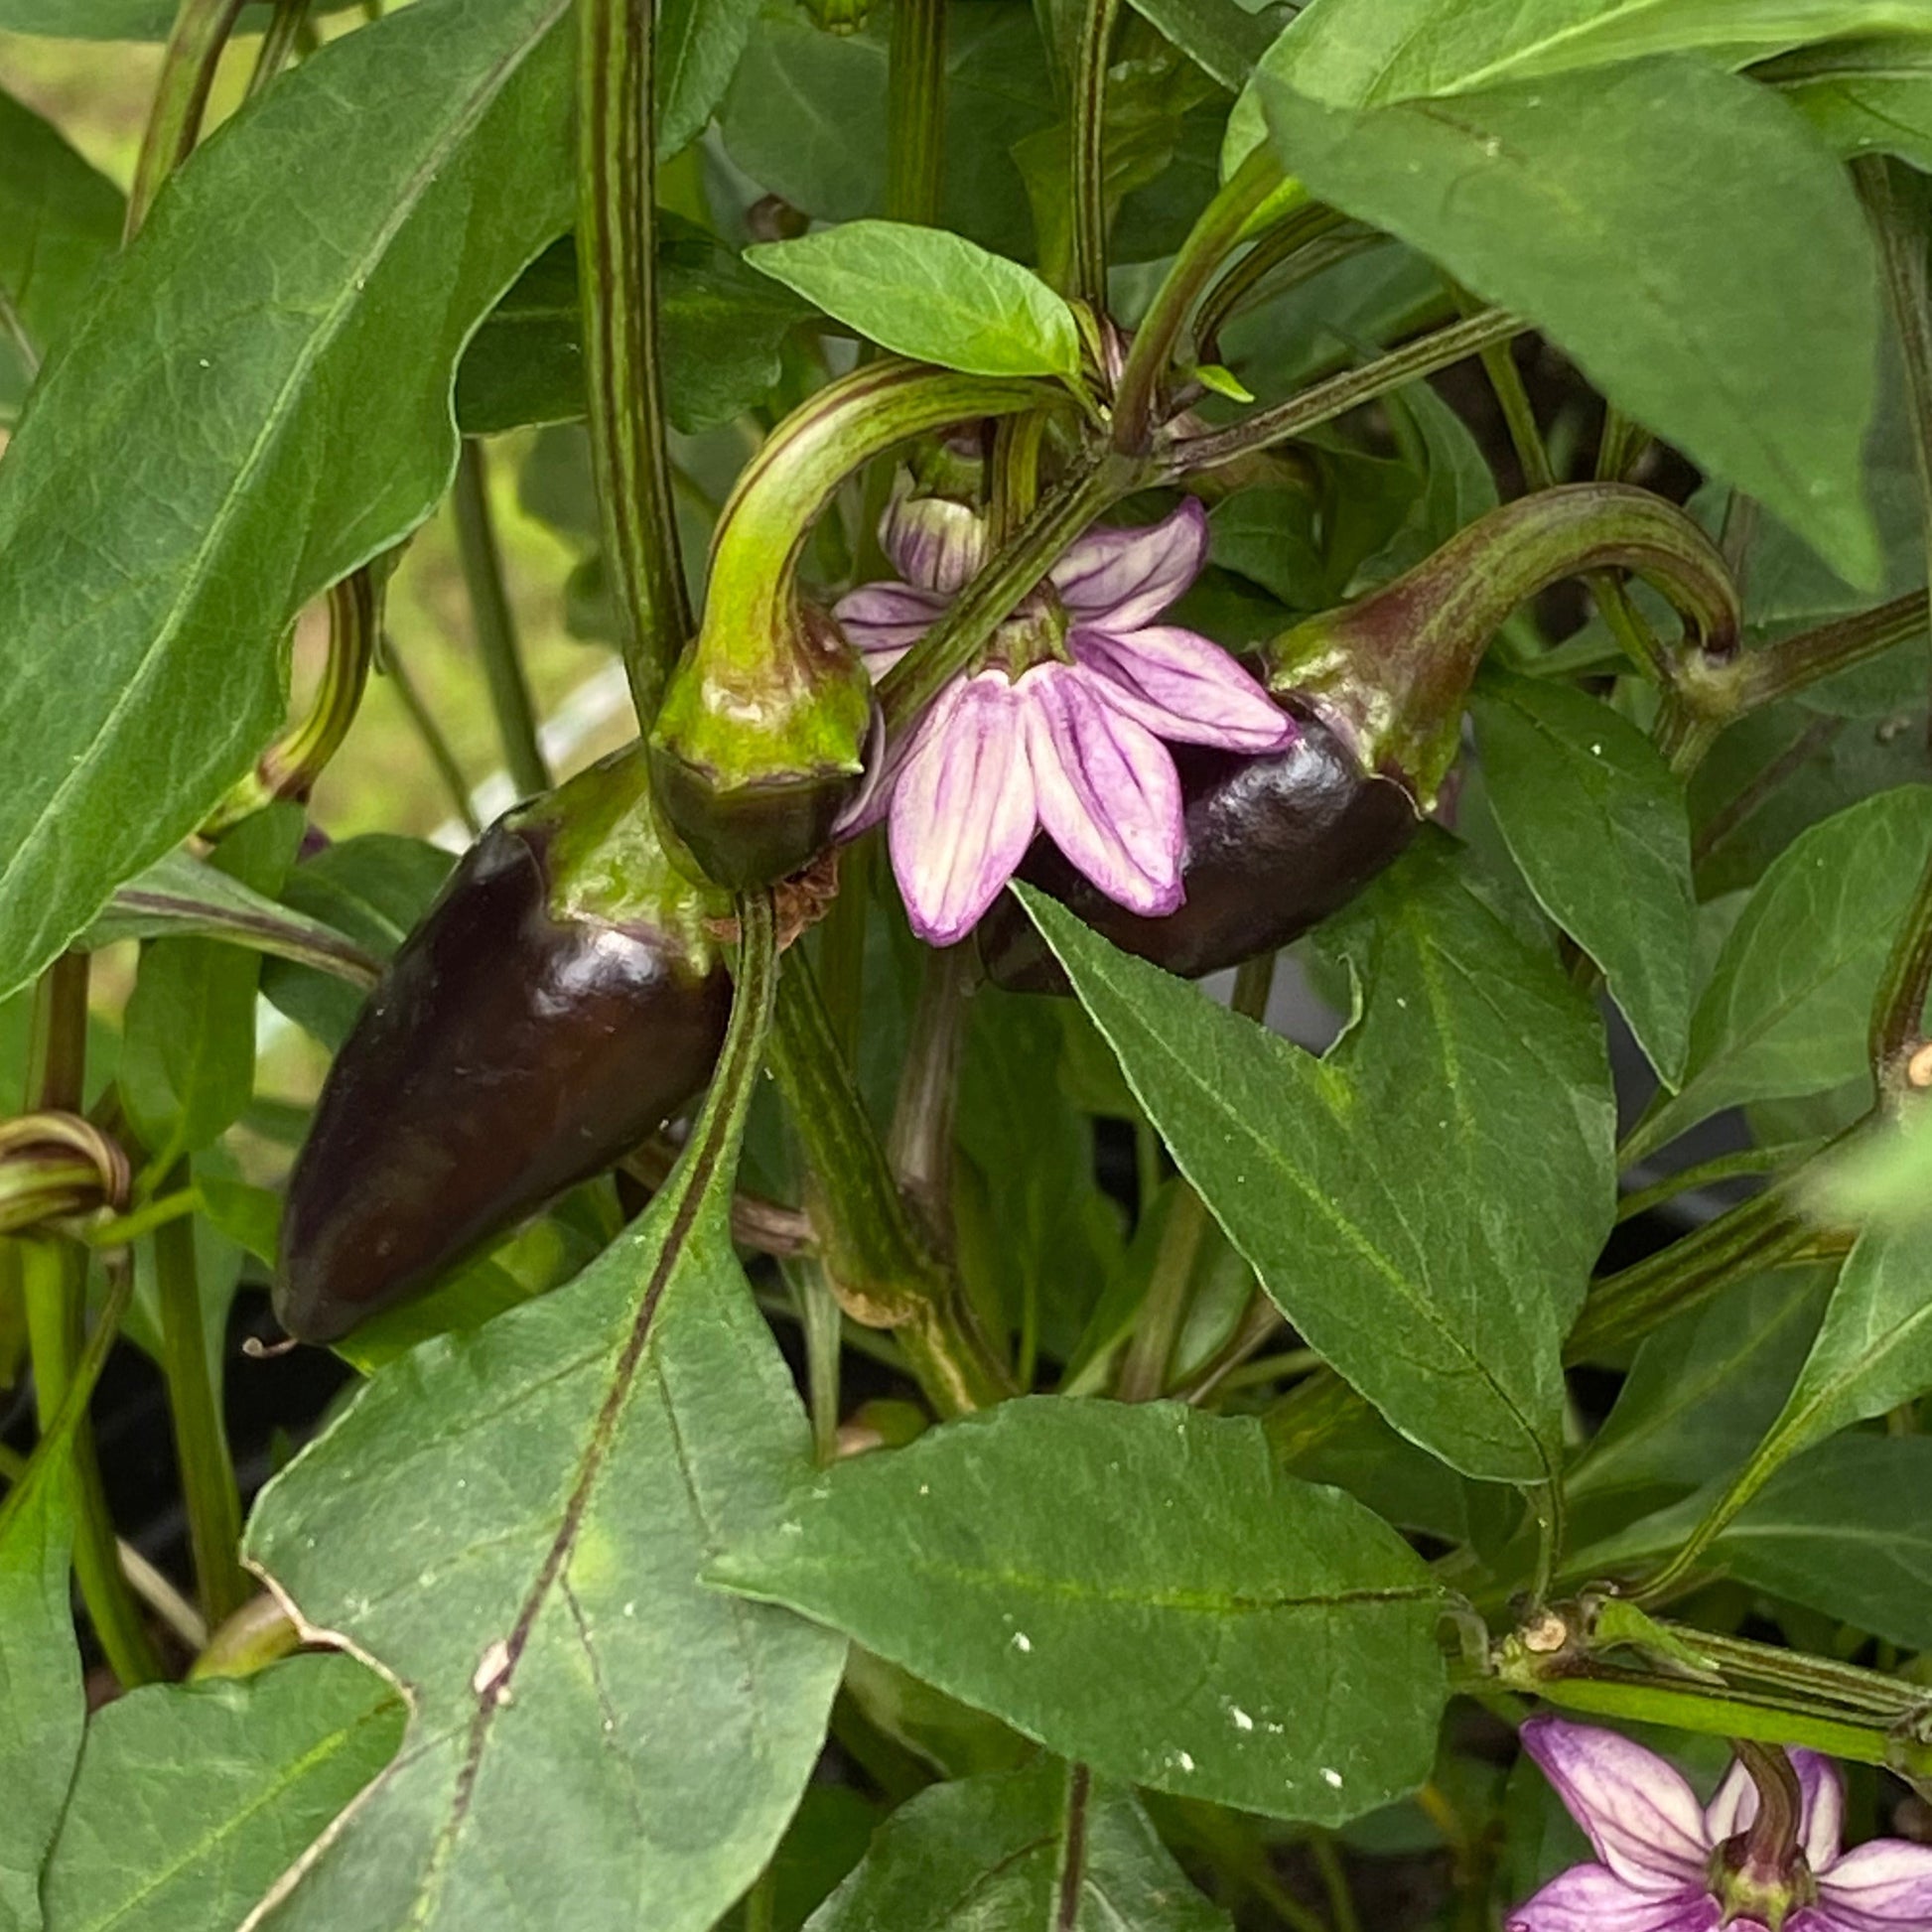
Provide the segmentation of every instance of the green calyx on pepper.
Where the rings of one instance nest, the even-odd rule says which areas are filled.
[[[868,365],[816,394],[780,424],[743,475],[718,523],[700,633],[673,669],[649,740],[651,768],[666,821],[707,877],[736,892],[769,884],[798,870],[827,844],[835,821],[859,788],[875,727],[870,675],[833,618],[801,596],[795,577],[809,533],[846,477],[899,442],[972,419],[1015,413],[1039,403],[1038,384],[962,375],[889,359]]]

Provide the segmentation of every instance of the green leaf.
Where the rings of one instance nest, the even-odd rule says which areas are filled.
[[[1348,586],[1351,591],[1393,578],[1431,554],[1455,533],[1499,502],[1494,478],[1474,437],[1458,415],[1427,382],[1414,382],[1385,398],[1395,436],[1411,474],[1419,480],[1421,488],[1386,541],[1362,559]],[[1367,506],[1371,524],[1382,510],[1377,491]]]
[[[1276,38],[1273,23],[1232,0],[1134,0],[1135,10],[1230,92],[1239,92]]]
[[[1897,155],[1922,171],[1932,171],[1932,39],[1900,36],[1848,41],[1809,50],[1759,69],[1753,77],[1778,85],[1784,96],[1839,154],[1852,158],[1868,152]]]
[[[1915,1231],[1873,1227],[1862,1234],[1847,1260],[1817,1335],[1786,1404],[1752,1461],[1771,1468],[1856,1423],[1881,1414],[1932,1389],[1932,1247]]]
[[[248,1553],[312,1624],[334,1632],[394,1675],[413,1708],[402,1755],[346,1818],[277,1911],[278,1932],[401,1927],[553,1931],[561,1899],[579,1932],[707,1932],[767,1860],[798,1801],[821,1745],[844,1646],[810,1624],[701,1587],[696,1577],[726,1544],[775,1523],[809,1462],[807,1430],[791,1381],[731,1249],[727,1203],[769,1001],[763,974],[748,1007],[745,984],[717,1078],[682,1164],[645,1213],[574,1283],[467,1334],[438,1337],[376,1374],[329,1431],[267,1487],[250,1522]]]
[[[1663,57],[1603,70],[1559,74],[1454,98],[1352,109],[1311,101],[1266,66],[1256,80],[1281,159],[1318,197],[1424,250],[1484,298],[1524,315],[1562,345],[1614,403],[1787,520],[1854,582],[1872,582],[1879,562],[1862,487],[1861,444],[1872,407],[1879,312],[1871,244],[1842,168],[1798,117],[1769,91],[1688,57]]]
[[[692,434],[731,421],[765,397],[780,378],[783,340],[810,310],[766,278],[751,272],[730,248],[704,231],[678,224],[659,248],[659,335],[664,361],[666,406],[674,427]],[[586,410],[575,243],[566,237],[537,258],[492,311],[465,352],[457,387],[457,414],[466,434],[489,434],[526,424],[577,420]]]
[[[1066,302],[1031,271],[946,230],[894,221],[859,220],[786,241],[753,244],[744,259],[866,337],[900,354],[966,372],[993,375],[1077,375],[1080,362],[1079,329]]]
[[[386,960],[426,913],[454,864],[452,855],[423,841],[390,834],[371,833],[336,843],[294,868],[282,892],[283,902],[298,915],[311,917],[357,940],[377,960]],[[340,979],[291,962],[269,959],[262,973],[262,992],[272,1004],[333,1050],[341,1048],[362,1006],[363,994]]]
[[[332,42],[250,102],[177,173],[134,244],[101,272],[78,325],[39,387],[0,468],[0,636],[5,638],[11,757],[0,816],[0,989],[23,982],[78,932],[117,885],[180,843],[249,764],[284,715],[285,628],[310,597],[416,526],[441,494],[456,457],[448,387],[463,341],[527,259],[565,223],[571,200],[569,121],[572,35],[555,32],[563,0],[426,0]],[[262,220],[263,197],[300,200],[302,219]]]
[[[1824,1444],[1783,1467],[1722,1537],[1715,1548],[1725,1570],[1738,1581],[1917,1652],[1932,1646],[1932,1439],[1854,1433]]]
[[[201,935],[309,966],[361,986],[371,984],[379,965],[372,953],[324,921],[294,912],[218,868],[182,851],[169,854],[117,891],[76,943],[90,951],[122,940]]]
[[[1932,1111],[1919,1103],[1894,1126],[1860,1138],[1820,1176],[1815,1196],[1833,1216],[1862,1224],[1878,1221],[1894,1227],[1923,1229],[1932,1216]]]
[[[59,346],[81,312],[86,291],[99,264],[119,246],[124,205],[119,192],[72,149],[54,126],[0,90],[0,422],[11,421],[28,388],[35,367]]]
[[[179,8],[170,0],[0,0],[0,32],[91,41],[162,41],[167,40]],[[241,11],[234,32],[239,37],[264,32],[270,16],[270,7],[263,3]],[[319,14],[338,12],[351,0],[321,0],[314,10]]]
[[[0,1919],[17,1932],[41,1932],[40,1876],[60,1820],[82,1735],[85,1706],[70,1600],[69,1558],[72,1539],[72,1483],[65,1457],[25,1478],[0,1507],[0,1787],[8,1796],[0,1812]]]
[[[1440,1598],[1424,1565],[1386,1525],[1344,1495],[1284,1476],[1254,1421],[1211,1418],[1181,1405],[1018,1399],[928,1433],[906,1449],[848,1460],[795,1498],[784,1522],[734,1543],[710,1574],[730,1587],[801,1610],[1103,1775],[1272,1815],[1341,1823],[1414,1788],[1428,1773],[1445,1682],[1434,1633]]]
[[[1472,1477],[1520,1482],[1544,1480],[1560,1453],[1561,1340],[1579,1305],[1612,1213],[1611,1102],[1600,1027],[1550,958],[1531,953],[1460,884],[1449,858],[1432,841],[1395,871],[1342,931],[1365,1006],[1358,1026],[1320,1061],[1142,961],[1118,953],[1065,910],[1024,888],[1021,894],[1180,1167],[1296,1328],[1405,1436]]]
[[[751,36],[759,8],[759,0],[667,0],[654,21],[652,56],[656,150],[659,161],[670,159],[701,134],[724,98]]]
[[[845,220],[883,212],[887,127],[889,25],[883,15],[857,32],[839,37],[822,32],[792,0],[767,0],[720,114],[720,132],[731,159],[760,186],[821,220]],[[1034,8],[1021,0],[978,0],[951,12],[947,31],[946,163],[940,217],[946,227],[1016,259],[1029,252],[1034,237],[1028,200],[1012,151],[1016,143],[1056,119],[1059,112]]]
[[[138,1924],[142,1932],[194,1932],[240,1923],[275,1881],[393,1755],[403,1732],[404,1707],[392,1688],[366,1667],[344,1655],[294,1656],[249,1679],[146,1687],[109,1704],[92,1719],[45,1883],[49,1932],[100,1932]]]
[[[1726,939],[1693,1017],[1689,1053],[1680,1090],[1647,1113],[1626,1145],[1626,1158],[1634,1162],[1723,1107],[1815,1093],[1859,1077],[1863,1069],[1870,1007],[1892,939],[1932,850],[1932,787],[1912,784],[1881,793],[1835,815],[1799,836],[1767,870]]]
[[[119,1079],[121,1093],[157,1173],[165,1173],[181,1157],[209,1145],[246,1110],[254,1084],[255,1009],[261,955],[208,938],[164,938],[145,945],[134,991],[128,1000]],[[209,871],[234,878],[256,900],[279,889],[302,835],[303,813],[291,805],[258,814],[236,827],[213,853]]]
[[[1694,912],[1689,822],[1684,790],[1648,738],[1604,702],[1556,681],[1489,672],[1477,685],[1472,703],[1489,799],[1502,835],[1542,907],[1602,967],[1612,995],[1653,1064],[1669,1083],[1685,1064],[1693,1000]]]
[[[976,1261],[987,1283],[997,1331],[1033,1332],[1049,1356],[1067,1361],[1103,1287],[1122,1260],[1124,1241],[1119,1210],[1097,1186],[1092,1121],[1065,1105],[1058,1078],[1064,1035],[1057,1007],[1046,1002],[989,993],[974,1001],[967,1053],[959,1078],[957,1148],[973,1172],[962,1205],[979,1210],[962,1218],[961,1269],[971,1275]],[[968,1251],[967,1222],[981,1239]]]
[[[1679,1316],[1641,1344],[1608,1418],[1565,1478],[1573,1499],[1660,1485],[1686,1491],[1743,1464],[1784,1403],[1815,1335],[1832,1278],[1830,1269],[1774,1271],[1728,1290],[1721,1298]]]
[[[900,1807],[880,1830],[864,1862],[809,1922],[807,1932],[987,1932],[990,1927],[1053,1927],[1059,1932],[1227,1932],[1230,1921],[1190,1885],[1130,1791],[1048,1757],[1025,1769],[935,1785]],[[1069,1890],[1076,1901],[1070,1914],[1062,1906]]]
[[[1421,95],[1449,95],[1675,52],[1698,51],[1736,66],[1815,41],[1893,30],[1932,34],[1932,24],[1918,0],[1314,0],[1285,32],[1269,65],[1309,96],[1341,105],[1370,105]]]

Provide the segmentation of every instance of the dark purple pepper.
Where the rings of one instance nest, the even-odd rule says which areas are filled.
[[[1363,770],[1323,724],[1302,716],[1297,742],[1281,752],[1255,757],[1197,747],[1173,748],[1182,790],[1186,839],[1183,905],[1165,917],[1141,917],[1107,898],[1044,837],[1035,841],[1018,874],[1071,909],[1115,945],[1184,977],[1205,974],[1284,945],[1341,907],[1406,848],[1422,823],[1416,804],[1401,783]],[[980,954],[993,980],[1012,991],[1067,992],[1064,974],[1017,900],[1004,895],[978,928]]]
[[[273,1307],[286,1331],[308,1342],[334,1341],[374,1312],[426,1288],[457,1261],[613,1163],[685,1105],[710,1078],[732,1005],[729,972],[703,930],[706,897],[656,864],[626,865],[655,844],[629,817],[608,838],[614,764],[623,793],[642,790],[642,758],[631,752],[491,827],[462,860],[431,909],[388,966],[332,1068],[288,1186]],[[591,837],[568,814],[593,778]]]
[[[1118,946],[1185,977],[1211,972],[1287,943],[1338,909],[1407,847],[1456,758],[1466,694],[1493,635],[1517,606],[1559,579],[1593,569],[1624,568],[1652,583],[1681,615],[1688,647],[1720,660],[1735,647],[1738,596],[1711,539],[1673,504],[1625,484],[1600,483],[1553,487],[1489,511],[1402,576],[1348,605],[1308,620],[1263,647],[1261,671],[1270,691],[1302,728],[1296,746],[1261,758],[1175,747],[1185,814],[1184,904],[1165,918],[1141,918],[1107,899],[1045,840],[1036,841],[1019,871]],[[995,982],[1019,991],[1069,991],[1063,974],[1015,899],[1004,897],[979,927],[980,954]]]

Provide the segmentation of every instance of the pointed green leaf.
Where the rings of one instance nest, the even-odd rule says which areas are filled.
[[[1431,842],[1388,879],[1345,932],[1366,1004],[1359,1025],[1320,1061],[1142,961],[1119,953],[1055,903],[1024,888],[1022,896],[1182,1170],[1295,1326],[1401,1433],[1470,1476],[1521,1482],[1543,1480],[1560,1452],[1561,1340],[1580,1302],[1613,1210],[1612,1110],[1600,1027],[1551,959],[1531,953],[1458,882],[1451,861]]]
[[[1412,96],[1449,95],[1675,52],[1697,52],[1738,67],[1813,41],[1893,31],[1932,36],[1932,19],[1918,0],[1315,0],[1286,30],[1268,64],[1310,96],[1342,105],[1376,104]]]
[[[249,103],[176,174],[135,243],[92,284],[84,315],[37,390],[0,468],[0,616],[8,693],[9,780],[0,790],[0,989],[23,982],[80,930],[116,886],[180,843],[258,753],[283,714],[286,626],[311,596],[417,525],[434,503],[455,463],[449,384],[464,339],[527,259],[566,222],[571,199],[570,45],[562,0],[426,0],[332,42]],[[300,201],[300,220],[272,214]]]
[[[254,1678],[145,1687],[104,1708],[91,1721],[45,1883],[48,1932],[207,1932],[207,1927],[238,1925],[281,1874],[392,1756],[403,1732],[404,1706],[392,1688],[368,1668],[343,1655],[290,1657]]]
[[[1684,790],[1648,738],[1606,704],[1567,685],[1491,671],[1478,683],[1473,699],[1484,777],[1499,829],[1541,905],[1602,967],[1612,995],[1655,1067],[1671,1082],[1684,1066],[1693,1001],[1694,912],[1689,822]]]
[[[77,942],[89,951],[124,940],[200,935],[299,963],[364,988],[373,983],[380,962],[360,945],[327,923],[292,910],[218,868],[184,851],[170,854],[119,889]]]
[[[717,1582],[829,1622],[885,1657],[1104,1775],[1272,1815],[1341,1823],[1410,1790],[1427,1775],[1445,1687],[1434,1630],[1441,1598],[1423,1564],[1390,1528],[1347,1496],[1283,1475],[1254,1421],[1211,1418],[1179,1405],[1020,1399],[930,1432],[905,1449],[844,1462],[795,1500],[784,1521],[734,1544],[711,1573]]]
[[[1453,97],[1351,109],[1311,100],[1265,66],[1257,83],[1281,161],[1319,198],[1410,242],[1488,300],[1522,314],[1561,344],[1613,402],[1786,520],[1855,583],[1874,582],[1880,561],[1862,483],[1862,438],[1872,413],[1879,312],[1871,243],[1840,163],[1772,92],[1688,56],[1664,56],[1611,69],[1557,74]]]
[[[81,1742],[85,1709],[80,1660],[72,1619],[69,1563],[73,1529],[71,1483],[65,1460],[29,1476],[0,1509],[0,1789],[7,1797],[0,1809],[0,1920],[15,1932],[40,1932],[43,1920],[40,1898],[40,1873],[56,1833]]]
[[[868,338],[898,353],[960,371],[990,375],[1077,375],[1081,359],[1078,327],[1066,302],[1030,270],[946,230],[894,221],[858,220],[792,240],[756,244],[745,251],[746,261]]]
[[[1693,1016],[1688,1059],[1680,1091],[1646,1116],[1627,1144],[1626,1157],[1635,1161],[1723,1107],[1821,1092],[1863,1074],[1870,1007],[1892,938],[1932,850],[1932,786],[1910,785],[1869,798],[1805,831],[1769,866],[1725,941]]]
[[[249,1530],[248,1552],[314,1626],[336,1633],[397,1677],[413,1707],[404,1749],[308,1864],[272,1921],[278,1932],[553,1931],[562,1899],[576,1932],[706,1932],[771,1856],[817,1758],[843,1650],[837,1639],[797,1618],[701,1587],[697,1577],[727,1543],[774,1524],[810,1461],[806,1428],[791,1381],[731,1249],[727,1205],[769,996],[763,985],[742,994],[717,1080],[681,1166],[645,1214],[573,1283],[468,1333],[436,1338],[378,1372],[338,1422],[263,1492]]]
[[[805,1932],[988,1932],[995,1927],[1051,1927],[1060,1932],[1227,1932],[1230,1921],[1193,1888],[1160,1839],[1132,1792],[1048,1757],[1025,1769],[937,1784],[900,1807],[878,1833],[868,1857],[809,1922]]]
[[[60,345],[81,312],[86,290],[98,266],[119,244],[124,211],[121,194],[83,160],[50,123],[0,90],[0,423],[13,418],[37,367]]]
[[[1932,38],[1897,36],[1848,41],[1808,50],[1759,69],[1754,77],[1774,84],[1839,154],[1852,157],[1866,153],[1890,153],[1925,171],[1932,171]]]
[[[1917,1398],[1932,1387],[1932,1246],[1918,1232],[1874,1227],[1863,1232],[1848,1257],[1818,1334],[1782,1413],[1772,1426],[1755,1460],[1772,1467],[1839,1431]]]

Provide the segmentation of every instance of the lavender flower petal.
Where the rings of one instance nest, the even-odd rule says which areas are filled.
[[[973,927],[1016,869],[1035,830],[1037,818],[1026,743],[1026,701],[1001,670],[965,679],[939,700],[922,723],[891,793],[889,843],[912,930],[933,945],[953,945]]]
[[[1028,700],[1029,749],[1040,822],[1068,859],[1112,899],[1145,916],[1173,912],[1183,897],[1180,872],[1184,835],[1180,789],[1172,757],[1152,733],[1103,704],[1080,669],[1053,664],[1035,668],[1018,685]]]
[[[1160,524],[1139,528],[1094,528],[1073,543],[1047,573],[1074,622],[1100,622],[1115,632],[1144,626],[1172,604],[1189,587],[1205,561],[1208,539],[1205,511],[1191,497]]]
[[[1844,1830],[1845,1800],[1843,1778],[1835,1762],[1818,1752],[1798,1747],[1789,1753],[1801,1787],[1800,1839],[1810,1865],[1815,1874],[1829,1869],[1839,1861]]]
[[[1602,1863],[1629,1886],[1654,1894],[1690,1887],[1702,1890],[1709,1848],[1703,1810],[1687,1781],[1669,1762],[1613,1731],[1542,1716],[1524,1723],[1520,1741],[1546,1773],[1571,1814],[1589,1837]]]
[[[1077,661],[1106,679],[1117,708],[1167,741],[1205,744],[1255,754],[1280,749],[1296,738],[1296,726],[1260,685],[1229,653],[1207,638],[1177,626],[1150,625],[1126,632],[1080,625],[1070,633],[1069,644]]]
[[[1600,1864],[1581,1864],[1563,1872],[1506,1920],[1508,1932],[1715,1932],[1721,1923],[1722,1907],[1702,1887],[1659,1894],[1630,1887]]]
[[[1835,1764],[1820,1753],[1801,1748],[1789,1752],[1801,1791],[1800,1839],[1813,1872],[1827,1870],[1838,1858],[1844,1823],[1844,1796],[1842,1780]],[[1741,1762],[1733,1761],[1705,1812],[1708,1842],[1715,1847],[1747,1830],[1757,1815],[1759,1800],[1756,1786]]]
[[[1818,1932],[1921,1932],[1932,1923],[1932,1848],[1897,1840],[1874,1840],[1841,1857],[1819,1877]]]
[[[861,587],[837,602],[833,614],[850,642],[865,655],[869,672],[876,681],[936,621],[947,606],[946,598],[907,584],[885,581]]]

